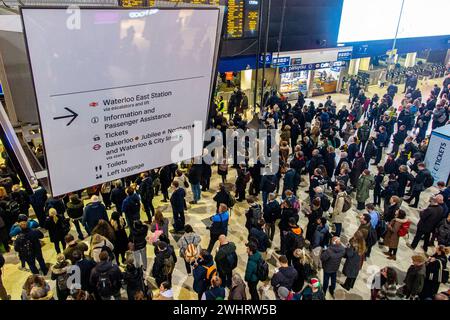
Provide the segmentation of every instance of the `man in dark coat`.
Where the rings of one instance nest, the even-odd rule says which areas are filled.
[[[45,276],[48,272],[48,269],[44,260],[40,240],[44,238],[43,233],[37,229],[33,229],[29,228],[28,224],[28,220],[26,215],[21,215],[20,214],[18,224],[19,222],[20,232],[17,236],[15,241],[14,246],[15,251],[19,253],[19,255],[28,265],[33,274],[39,274],[39,271],[36,266],[35,262],[38,261],[41,271]]]
[[[396,133],[394,134],[393,139],[393,147],[391,152],[394,156],[394,158],[396,157],[399,150],[400,145],[405,143],[405,140],[407,136],[406,126],[405,125],[401,125]]]
[[[122,214],[122,208],[123,202],[126,198],[127,196],[125,190],[122,185],[122,181],[117,179],[114,183],[114,187],[111,192],[110,200],[115,206],[116,211]]]
[[[98,196],[94,195],[91,198],[91,203],[85,206],[82,221],[82,223],[89,235],[90,235],[95,226],[97,226],[99,220],[103,220],[107,221],[109,220],[105,206],[101,203]]]
[[[409,207],[417,208],[419,203],[420,195],[426,188],[425,186],[426,180],[430,179],[431,175],[430,171],[426,168],[424,163],[420,163],[416,166],[418,167],[418,172],[415,178],[411,189],[412,191],[411,197],[407,199],[404,200],[409,203],[414,199],[414,203],[409,205],[411,206]]]
[[[278,295],[278,288],[283,287],[288,288],[286,289],[291,290],[294,283],[298,276],[298,274],[296,270],[293,266],[289,266],[287,257],[283,255],[278,258],[280,267],[279,267],[278,271],[274,273],[271,280],[271,284],[277,299],[281,299]]]
[[[148,172],[142,173],[142,175],[143,180],[140,185],[139,189],[139,193],[141,197],[141,201],[142,203],[148,219],[147,223],[151,223],[152,221],[152,215],[154,215],[155,211],[152,201],[154,196],[153,179],[149,176]]]
[[[133,226],[134,221],[140,220],[140,212],[141,204],[140,206],[141,201],[139,196],[135,191],[133,187],[129,187],[126,189],[127,197],[123,202],[122,209],[122,210],[125,214],[125,217],[127,221],[127,223],[130,228],[130,230]]]
[[[169,165],[166,165],[160,169],[159,175],[161,187],[162,195],[163,193],[163,198],[162,202],[168,202],[169,198],[168,192],[168,188],[169,188],[173,179],[172,171]]]
[[[337,237],[333,237],[331,244],[327,249],[322,252],[320,257],[322,264],[324,275],[323,284],[323,288],[325,295],[328,288],[330,279],[331,279],[330,293],[334,299],[334,291],[336,287],[336,280],[337,272],[339,269],[341,261],[345,254],[345,247],[341,245],[340,239]]]
[[[31,205],[38,219],[39,223],[41,226],[44,224],[45,218],[45,204],[47,200],[47,193],[45,189],[37,184],[33,186],[33,193],[30,197],[30,199]]]
[[[102,251],[99,256],[100,262],[92,270],[90,278],[90,285],[95,288],[95,292],[96,296],[102,300],[120,300],[120,294],[122,275],[121,271],[117,265],[113,265],[109,258],[108,252]]]
[[[427,252],[431,234],[435,229],[442,218],[442,213],[443,209],[438,203],[436,197],[430,197],[429,201],[430,205],[425,209],[420,211],[420,219],[417,225],[417,229],[416,234],[410,246],[410,248],[415,250],[420,240],[423,238],[424,241],[423,246],[424,251]]]
[[[237,265],[238,259],[236,252],[236,245],[228,240],[224,234],[219,237],[219,247],[215,256],[215,260],[217,268],[218,273],[223,285],[228,288],[231,288],[232,282],[232,274]]]
[[[172,185],[174,189],[174,191],[171,196],[170,201],[172,207],[173,213],[174,225],[175,232],[180,232],[184,230],[185,221],[184,210],[185,199],[186,193],[184,189],[179,187],[178,181],[173,181]]]
[[[196,164],[194,163],[191,168],[188,174],[189,182],[190,182],[193,195],[193,201],[189,202],[192,204],[196,204],[201,198],[201,189],[200,185],[202,177],[202,165],[200,164]]]

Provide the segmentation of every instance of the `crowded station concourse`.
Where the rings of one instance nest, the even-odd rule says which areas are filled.
[[[449,300],[448,282],[450,235],[450,188],[447,181],[435,181],[424,162],[431,130],[449,125],[449,101],[450,75],[403,89],[392,84],[381,87],[373,86],[364,92],[355,79],[349,94],[334,94],[327,98],[288,100],[274,89],[267,94],[262,108],[254,113],[247,105],[242,107],[242,93],[236,88],[228,103],[228,111],[218,102],[207,126],[224,132],[228,129],[249,130],[250,119],[255,116],[263,129],[275,129],[279,168],[274,172],[264,174],[262,163],[236,163],[229,157],[220,163],[192,162],[174,163],[55,198],[40,185],[33,185],[33,194],[25,191],[6,153],[2,153],[0,199],[0,260],[1,266],[0,299],[8,300],[271,300]]]

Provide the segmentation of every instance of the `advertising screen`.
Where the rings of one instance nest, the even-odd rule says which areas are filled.
[[[210,101],[214,66],[217,58],[218,32],[220,25],[218,8],[186,9],[81,9],[78,22],[63,9],[23,8],[22,15],[35,88],[49,177],[53,195],[59,195],[135,174],[175,162],[172,152],[180,143],[180,131],[189,132],[192,148],[185,149],[177,161],[202,155],[203,132],[201,128],[207,116]]]
[[[397,39],[420,37],[450,35],[450,25],[448,22],[448,12],[450,9],[450,1],[446,0],[428,0],[426,1],[414,0],[384,0],[344,0],[343,5],[338,37],[338,43],[347,43],[379,40],[394,39],[398,28]]]

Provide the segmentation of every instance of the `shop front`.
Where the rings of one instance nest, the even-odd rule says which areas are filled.
[[[318,96],[338,92],[341,82],[341,73],[347,63],[346,61],[336,61],[334,62],[327,62],[312,64],[283,67],[279,68],[280,76],[280,93],[287,96],[288,100],[295,100],[299,92],[301,92],[307,97]]]
[[[290,100],[295,100],[301,91],[307,97],[318,96],[338,92],[341,82],[341,72],[351,58],[352,48],[350,47],[339,48],[280,53],[280,56],[273,52],[272,67],[277,67],[280,75],[279,91]]]

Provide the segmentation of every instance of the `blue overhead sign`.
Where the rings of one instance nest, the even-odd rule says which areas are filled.
[[[350,61],[352,57],[352,51],[344,51],[342,52],[338,52],[337,59],[337,61]]]
[[[271,63],[273,67],[282,67],[289,66],[290,64],[290,57],[272,57],[272,63]]]
[[[308,64],[293,66],[289,66],[281,67],[280,69],[280,73],[285,73],[296,72],[314,70],[319,69],[334,68],[341,67],[346,65],[346,61],[337,61],[335,62],[326,62],[322,63]]]
[[[267,53],[265,57],[266,64],[270,64],[272,61],[272,55],[271,53]],[[259,63],[262,64],[263,64],[264,58],[264,54],[261,54],[259,59]]]

